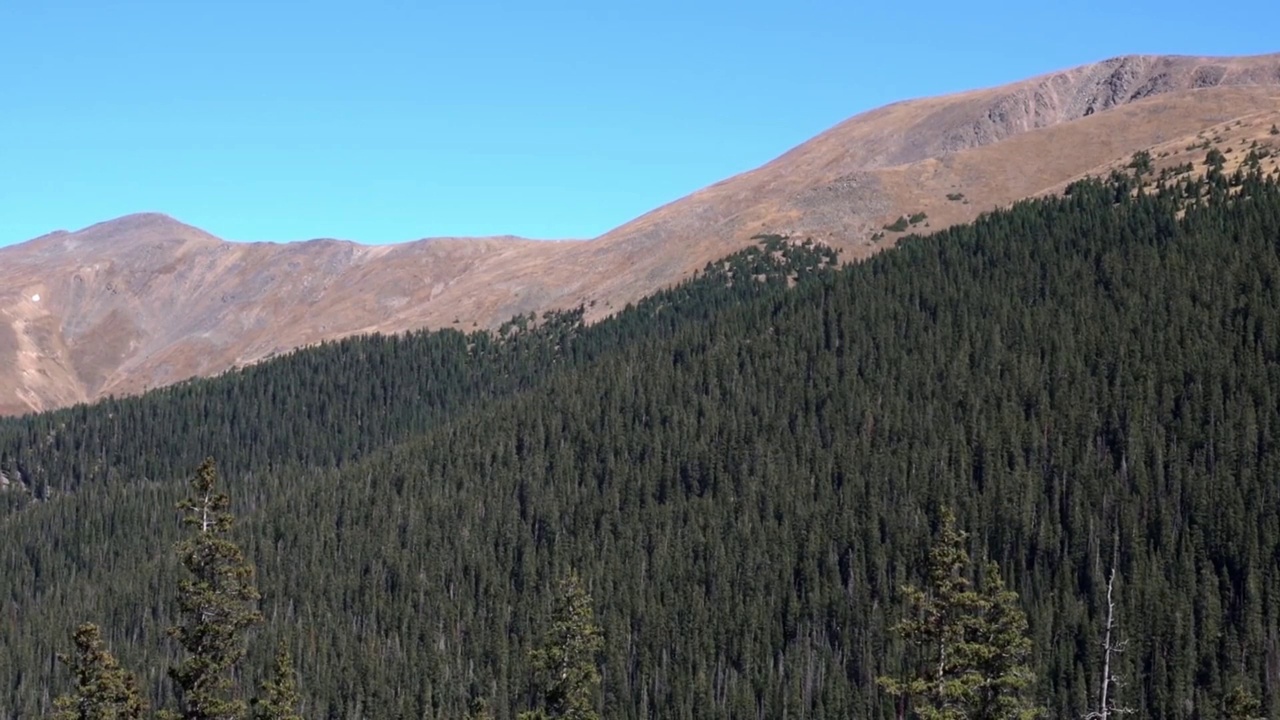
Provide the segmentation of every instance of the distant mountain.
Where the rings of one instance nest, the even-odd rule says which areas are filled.
[[[0,252],[0,410],[10,412],[64,405],[112,394],[132,393],[195,376],[209,375],[301,346],[353,334],[445,324],[461,313],[469,318],[511,315],[526,308],[515,291],[504,295],[497,280],[485,295],[450,296],[449,288],[461,278],[475,278],[486,267],[533,245],[531,241],[509,238],[456,240],[437,239],[396,246],[371,247],[328,239],[292,244],[228,243],[160,214],[127,216],[72,233],[58,232]]]
[[[607,718],[902,718],[904,709],[875,679],[919,677],[946,649],[901,637],[899,621],[927,614],[902,587],[929,583],[942,508],[953,509],[970,558],[950,580],[977,578],[985,596],[1004,578],[1003,610],[960,600],[943,610],[976,644],[948,656],[945,682],[989,681],[972,698],[1005,698],[1023,682],[981,651],[993,641],[1017,661],[1028,636],[1024,694],[1053,718],[1084,718],[1098,706],[1098,677],[1115,677],[1116,700],[1140,719],[1280,718],[1280,291],[1280,177],[1257,172],[1171,178],[1141,194],[1155,160],[1141,155],[1126,174],[1072,184],[1069,196],[1027,201],[837,270],[829,247],[771,239],[713,263],[706,272],[587,328],[576,310],[511,324],[499,333],[440,331],[343,339],[210,379],[120,400],[1,422],[0,575],[5,581],[0,650],[0,718],[48,717],[52,698],[74,687],[73,673],[52,660],[81,621],[101,622],[103,637],[159,708],[178,704],[164,673],[184,657],[165,631],[184,618],[174,594],[189,595],[173,547],[188,532],[175,520],[186,477],[208,456],[216,458],[239,520],[230,534],[256,566],[264,625],[249,634],[233,687],[242,698],[256,688],[280,643],[292,649],[306,718],[460,718],[482,701],[494,718],[513,718],[546,697],[534,650],[557,631],[557,579],[573,572],[591,592],[604,646],[593,657],[602,688],[588,693]],[[1194,152],[1253,156],[1212,135]],[[1105,634],[1124,643],[1124,653],[1103,655]],[[915,711],[939,697],[926,691],[907,700]]]
[[[1280,54],[1238,58],[1127,56],[990,89],[898,103],[856,116],[763,166],[668,204],[591,241],[537,242],[516,238],[434,239],[377,248],[329,239],[292,244],[231,244],[162,215],[132,215],[74,232],[53,233],[0,251],[0,414],[56,407],[213,374],[307,344],[359,333],[448,326],[493,326],[518,313],[583,304],[594,319],[684,277],[764,233],[812,237],[842,250],[846,259],[860,258],[892,245],[903,233],[884,229],[905,215],[907,227],[939,229],[1025,197],[1056,191],[1072,180],[1127,164],[1134,152],[1149,151],[1157,170],[1190,162],[1201,168],[1210,145],[1220,148],[1230,169],[1244,161],[1252,145],[1280,146],[1270,130],[1280,119]]]

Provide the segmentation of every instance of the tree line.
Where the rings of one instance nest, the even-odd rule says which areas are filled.
[[[594,711],[611,718],[923,716],[932,700],[977,703],[992,687],[1007,688],[1051,718],[1127,710],[1146,718],[1274,717],[1280,698],[1280,455],[1280,188],[1256,172],[1151,183],[1129,175],[1077,183],[1068,194],[1019,204],[836,270],[820,252],[783,240],[708,268],[707,275],[596,326],[530,322],[482,342],[509,354],[499,370],[458,332],[456,359],[382,338],[351,341],[344,368],[299,355],[186,388],[4,423],[0,470],[14,478],[0,523],[0,577],[6,578],[0,640],[0,705],[19,718],[49,713],[63,672],[53,659],[70,630],[89,617],[153,706],[176,696],[168,669],[185,657],[164,632],[182,620],[171,590],[188,572],[167,550],[184,537],[171,513],[196,447],[228,453],[224,472],[246,557],[258,568],[260,626],[237,675],[243,687],[260,688],[281,638],[290,641],[306,717],[460,717],[477,710],[505,719],[545,706],[535,653],[553,622],[560,579],[577,572],[600,630]],[[1006,672],[926,675],[936,638],[1017,636],[1017,609],[1029,641],[993,643],[1025,654]],[[921,618],[947,615],[930,583],[947,507],[970,563],[948,590],[957,624],[928,636]],[[413,410],[426,394],[372,389],[409,381],[372,370],[385,361],[427,388],[468,377],[452,402]],[[293,437],[303,453],[260,456],[253,436]],[[412,418],[417,411],[428,421],[389,420],[381,440],[359,440],[372,418]],[[967,641],[960,657],[977,664],[990,658]],[[777,254],[794,249],[803,260],[794,271]],[[241,381],[262,401],[239,405]],[[168,433],[192,446],[172,450]]]

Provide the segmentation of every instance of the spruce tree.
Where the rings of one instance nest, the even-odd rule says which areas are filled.
[[[1264,716],[1262,712],[1261,702],[1242,685],[1236,685],[1224,699],[1224,707],[1223,716],[1224,720],[1263,720]]]
[[[76,681],[76,692],[55,699],[56,711],[52,720],[134,720],[143,717],[148,707],[139,690],[135,676],[121,668],[113,654],[104,647],[99,628],[90,622],[79,626],[72,636],[76,651],[69,655],[59,654],[58,659],[71,669]]]
[[[535,674],[535,686],[544,700],[541,708],[520,714],[520,720],[599,720],[595,702],[602,682],[596,658],[603,645],[601,629],[595,622],[592,601],[576,573],[572,573],[562,581],[552,616],[552,623],[541,647],[531,653],[530,662]]]
[[[891,695],[899,699],[900,717],[909,703],[915,715],[926,720],[1026,720],[1039,716],[1039,709],[1025,699],[1024,692],[1034,679],[1028,665],[1031,647],[1024,613],[1017,605],[1017,594],[1005,588],[995,563],[987,563],[982,587],[976,589],[970,578],[971,560],[964,546],[965,534],[956,529],[954,516],[948,508],[941,512],[941,527],[929,557],[928,586],[903,588],[908,610],[905,617],[893,627],[914,651],[918,662],[905,679],[883,676],[877,682]]]
[[[195,530],[194,534],[179,544],[176,552],[191,577],[180,582],[178,600],[183,622],[168,631],[188,653],[186,659],[169,672],[178,689],[182,719],[187,720],[239,720],[246,715],[246,703],[234,697],[231,670],[245,653],[245,631],[262,619],[255,606],[260,596],[254,584],[254,571],[240,547],[227,537],[233,524],[228,496],[216,491],[218,475],[213,459],[206,459],[191,480],[192,495],[177,506],[184,514],[184,522]]]
[[[987,562],[978,613],[970,619],[971,642],[963,644],[957,654],[959,662],[968,661],[977,672],[978,683],[975,689],[975,718],[1028,720],[1040,716],[1041,712],[1025,695],[1036,679],[1029,665],[1032,647],[1026,616],[1019,606],[1017,593],[1006,588],[996,562]]]
[[[270,677],[263,681],[259,697],[255,699],[253,717],[257,720],[302,720],[298,709],[301,701],[297,686],[297,678],[291,654],[283,641],[278,648]]]

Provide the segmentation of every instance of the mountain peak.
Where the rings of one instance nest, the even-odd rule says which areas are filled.
[[[586,305],[591,320],[675,282],[769,233],[814,240],[840,249],[850,261],[893,246],[909,225],[920,233],[972,220],[979,213],[1063,188],[1074,179],[1124,168],[1138,151],[1148,153],[1157,173],[1187,166],[1203,171],[1207,147],[1219,145],[1234,170],[1257,148],[1271,172],[1280,153],[1280,69],[1280,54],[1229,58],[1129,54],[996,87],[897,103],[854,116],[763,166],[671,202],[588,242],[546,243],[507,238],[430,240],[374,247],[331,241],[286,244],[225,242],[161,213],[138,213],[0,250],[0,291],[12,287],[11,299],[0,298],[0,317],[7,310],[32,372],[21,375],[14,349],[4,356],[6,327],[0,318],[0,413],[46,408],[218,372],[300,346],[359,333],[429,327],[493,327],[516,314]]]
[[[212,235],[165,214],[156,212],[143,212],[123,216],[86,227],[73,233],[79,239],[95,241],[117,241],[128,240],[149,241],[178,239],[187,240],[196,239],[217,240]]]

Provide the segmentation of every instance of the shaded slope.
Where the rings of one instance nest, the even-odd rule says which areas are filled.
[[[0,470],[22,487],[9,498],[42,499],[120,482],[179,477],[210,454],[222,459],[225,470],[233,473],[293,465],[314,468],[342,466],[372,451],[421,433],[479,405],[545,384],[553,375],[578,371],[604,357],[627,353],[704,321],[720,308],[768,296],[835,265],[836,255],[828,248],[771,237],[706,268],[698,277],[656,294],[602,322],[584,327],[582,309],[518,316],[494,331],[449,329],[389,335],[363,335],[307,348],[214,378],[196,380],[145,393],[21,418],[0,418]]]

